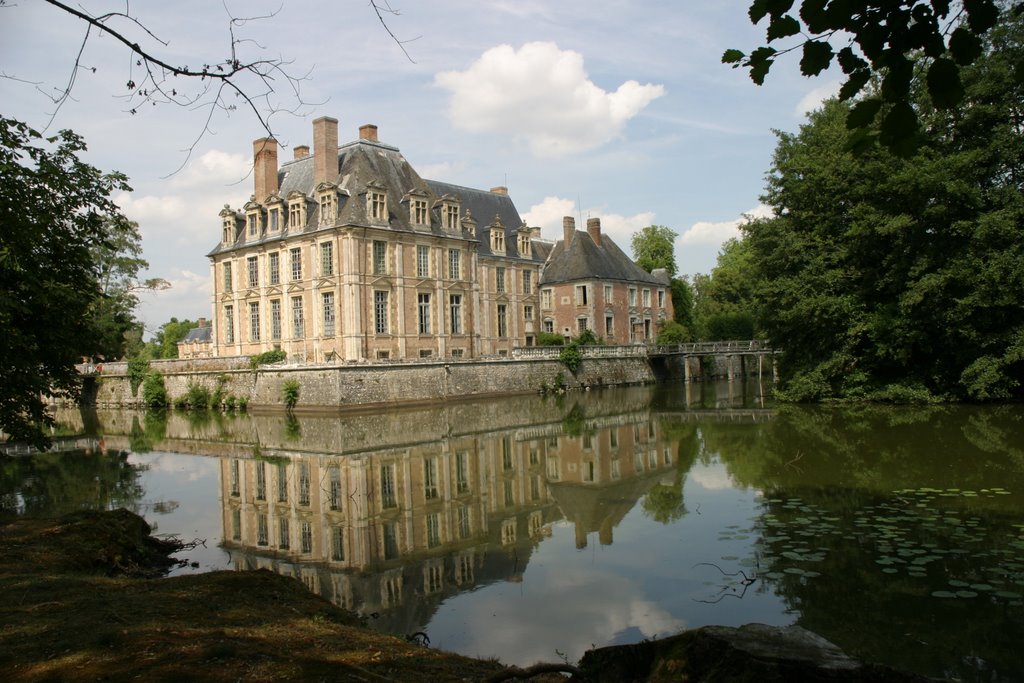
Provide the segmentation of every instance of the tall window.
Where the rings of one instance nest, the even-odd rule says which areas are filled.
[[[388,291],[374,291],[374,300],[375,330],[376,334],[388,334]]]
[[[497,304],[497,335],[502,338],[507,336],[507,323],[506,304]]]
[[[649,289],[642,289],[642,303],[644,307],[650,307],[651,303],[651,293]]]
[[[448,279],[457,280],[461,278],[461,266],[460,251],[456,249],[449,249],[448,254]]]
[[[287,475],[287,464],[282,462],[277,464],[277,502],[287,502],[288,498]]]
[[[249,309],[250,331],[250,341],[260,341],[260,335],[259,302],[249,302]]]
[[[265,462],[257,461],[255,464],[255,478],[256,490],[255,494],[256,500],[266,500],[266,473]]]
[[[438,484],[437,458],[426,458],[424,461],[424,486],[425,498],[429,500],[439,498]]]
[[[301,296],[296,296],[291,298],[292,318],[292,338],[299,339],[304,336],[304,327],[303,302]]]
[[[446,202],[443,209],[444,219],[444,225],[446,229],[453,230],[458,228],[460,211],[458,205],[450,202]]]
[[[578,333],[582,334],[584,332],[588,329],[588,320],[585,316],[577,319]]]
[[[289,253],[290,255],[291,279],[293,281],[297,281],[302,279],[301,247],[291,248]]]
[[[495,277],[496,293],[505,293],[505,267],[495,267]]]
[[[257,545],[262,546],[268,546],[268,520],[267,515],[262,513],[257,515]]]
[[[387,246],[386,242],[375,240],[373,243],[373,270],[374,274],[385,274],[387,271]]]
[[[269,209],[268,213],[269,231],[274,233],[280,229],[280,209],[276,207]]]
[[[523,309],[524,313],[524,320],[532,321],[534,317],[534,307],[531,305],[524,305]]]
[[[430,322],[431,320],[430,299],[431,297],[429,293],[418,293],[418,328],[419,334],[423,335],[430,334],[431,328]]]
[[[231,262],[227,261],[223,263],[223,289],[226,294],[232,291],[232,266]]]
[[[271,252],[268,256],[269,283],[272,285],[276,285],[280,284],[280,254],[277,252]]]
[[[491,247],[493,252],[500,253],[505,253],[505,237],[503,229],[490,229],[491,241]]]
[[[459,451],[456,456],[456,472],[457,494],[463,494],[469,492],[470,488],[469,481],[469,456],[467,451]]]
[[[270,301],[271,333],[271,339],[276,340],[281,339],[281,302],[278,298]]]
[[[322,193],[319,198],[320,216],[320,224],[326,224],[334,223],[337,213],[337,193],[332,191]]]
[[[630,287],[628,291],[628,305],[632,307],[636,306],[637,291],[636,288]]]
[[[613,318],[610,314],[605,317],[605,334],[610,337],[613,336],[614,331],[613,324]]]
[[[381,503],[383,508],[392,508],[397,507],[395,472],[394,464],[390,463],[381,465],[381,482],[380,486],[381,496]]]
[[[312,524],[308,521],[302,521],[300,527],[300,551],[307,554],[312,552]]]
[[[322,242],[320,245],[320,266],[321,276],[332,276],[334,271],[333,252],[333,242]]]
[[[344,548],[344,527],[337,526],[332,527],[331,542],[331,561],[344,561],[345,557]]]
[[[305,202],[304,198],[300,199],[289,203],[289,229],[297,229],[303,227],[304,219],[304,215],[303,206]]]
[[[657,293],[658,301],[658,308],[665,308],[665,290],[659,289]]]
[[[310,505],[310,468],[308,462],[299,462],[299,496],[298,504],[304,506]]]
[[[440,531],[440,518],[439,513],[433,512],[426,515],[426,533],[427,547],[432,548],[439,546],[441,542]]]
[[[524,295],[528,295],[532,293],[532,277],[533,273],[529,270],[522,270],[522,291]]]
[[[335,336],[335,319],[334,296],[334,292],[324,292],[322,295],[323,333],[324,336]]]
[[[451,334],[455,335],[462,334],[462,319],[461,314],[462,300],[462,296],[458,294],[452,294],[449,299],[450,307],[450,327]]]
[[[552,308],[553,293],[551,289],[541,289],[541,301],[542,309],[548,310]]]
[[[604,285],[604,300],[605,304],[611,304],[613,299],[613,289],[611,285]]]
[[[411,215],[413,223],[417,225],[424,225],[428,223],[428,219],[427,200],[417,199],[412,201]]]
[[[229,305],[224,308],[224,342],[229,344],[234,342],[234,323],[233,306]]]
[[[290,534],[289,521],[287,517],[279,517],[279,532],[278,547],[283,550],[286,550],[290,548]]]
[[[248,233],[248,238],[257,237],[259,233],[259,212],[250,212],[247,217]]]
[[[430,273],[429,270],[429,247],[424,245],[417,245],[416,258],[417,277],[424,278],[429,277]]]
[[[254,288],[258,286],[258,266],[257,257],[253,256],[247,258],[247,266],[248,284],[249,288]]]
[[[575,297],[576,305],[588,305],[588,285],[577,285],[575,288]]]
[[[386,197],[385,193],[372,191],[368,193],[368,214],[371,219],[380,220],[387,219]]]
[[[341,485],[341,472],[339,467],[333,465],[329,472],[329,502],[331,510],[339,510],[341,507],[342,492]]]

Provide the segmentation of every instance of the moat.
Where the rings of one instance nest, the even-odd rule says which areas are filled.
[[[2,459],[1,503],[4,514],[48,514],[80,509],[127,507],[157,526],[157,533],[201,540],[177,572],[264,568],[297,578],[318,595],[363,615],[371,627],[401,635],[425,634],[433,647],[520,664],[577,659],[591,646],[640,641],[707,624],[798,624],[829,639],[854,656],[933,676],[979,681],[1020,680],[1024,671],[1024,429],[1024,408],[967,406],[815,408],[770,405],[756,381],[709,384],[676,384],[453,404],[375,414],[330,416],[144,414],[129,412],[61,412],[59,435],[72,436],[81,450]]]

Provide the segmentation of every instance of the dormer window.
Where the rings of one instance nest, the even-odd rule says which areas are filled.
[[[489,226],[490,238],[490,245],[492,253],[505,253],[505,234],[504,227],[499,217],[496,216],[494,222]]]
[[[259,236],[260,232],[260,214],[258,210],[247,212],[247,234],[249,238],[255,238]]]
[[[306,198],[304,194],[297,192],[289,197],[288,210],[288,228],[291,230],[304,228],[306,221]]]
[[[337,218],[338,198],[337,192],[333,188],[329,188],[322,191],[319,196],[320,224],[333,224]]]
[[[387,197],[384,186],[372,181],[367,187],[366,200],[367,201],[366,210],[367,215],[370,220],[379,221],[386,221],[388,216]]]
[[[460,204],[460,200],[452,195],[446,194],[440,200],[441,221],[443,229],[453,232],[459,230],[461,217]]]
[[[411,220],[414,225],[424,225],[428,224],[428,202],[424,199],[414,199],[411,203],[410,212]]]
[[[531,248],[531,244],[529,236],[529,233],[523,232],[518,233],[518,249],[520,257],[527,258],[532,258]]]
[[[284,212],[281,200],[275,196],[272,200],[268,200],[266,223],[266,228],[269,233],[277,233],[282,229]]]
[[[226,245],[232,244],[235,238],[236,220],[236,214],[230,209],[229,205],[225,205],[223,209],[220,213],[222,220],[222,242]]]

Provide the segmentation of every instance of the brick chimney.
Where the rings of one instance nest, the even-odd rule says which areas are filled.
[[[601,231],[600,218],[587,218],[587,231],[591,238],[597,246],[601,246]]]
[[[508,196],[508,188],[505,186],[495,186],[490,189],[490,192],[494,194],[504,195]]]
[[[366,124],[359,127],[359,136],[360,140],[376,142],[378,141],[378,127],[373,124]]]
[[[310,154],[310,147],[307,145],[299,145],[294,148],[294,159],[296,160],[308,157]]]
[[[541,239],[541,230],[540,226],[528,227],[530,238],[533,239]]]
[[[337,174],[338,154],[338,119],[324,116],[313,120],[314,179],[314,187],[324,182],[333,182]]]
[[[199,317],[197,321],[197,327],[200,328],[205,328],[207,325],[207,319],[204,317]]]
[[[575,219],[571,216],[565,216],[563,219],[563,229],[564,247],[567,248],[571,242],[574,234],[575,234]]]
[[[268,196],[278,191],[277,141],[273,138],[265,137],[253,141],[254,165],[254,194],[257,202],[264,202]]]

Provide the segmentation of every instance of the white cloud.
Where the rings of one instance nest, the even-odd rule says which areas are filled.
[[[542,237],[552,240],[562,239],[562,219],[566,216],[578,217],[579,213],[573,200],[548,195],[540,204],[533,205],[522,216],[528,226],[542,227]],[[629,253],[629,244],[633,233],[653,223],[656,215],[652,212],[643,212],[630,216],[603,212],[600,208],[590,208],[582,211],[583,225],[577,224],[577,228],[583,229],[587,218],[600,217],[602,233],[609,235],[620,248]]]
[[[734,488],[735,484],[725,465],[717,462],[713,464],[705,466],[699,464],[694,466],[689,472],[688,477],[706,490],[720,490]]]
[[[772,216],[772,211],[770,207],[763,205],[759,205],[737,218],[729,221],[717,222],[701,221],[693,224],[679,239],[679,244],[685,246],[693,246],[702,245],[719,246],[728,239],[740,237],[739,226],[747,222],[752,218],[762,218]]]
[[[173,317],[186,318],[194,320],[200,317],[209,317],[211,313],[210,299],[212,288],[209,274],[202,275],[188,270],[177,269],[170,273],[150,273],[150,275],[164,278],[171,286],[167,289],[142,294],[143,306],[138,310],[145,325],[146,339],[159,327]]]
[[[798,118],[802,118],[812,111],[819,108],[824,101],[837,95],[841,87],[841,82],[837,80],[833,80],[825,83],[811,90],[800,100],[795,109],[794,113]]]
[[[654,99],[666,93],[662,85],[641,84],[634,80],[623,82],[615,92],[608,92],[595,85],[587,76],[582,55],[575,51],[559,49],[556,44],[548,42],[530,42],[517,50],[507,44],[489,49],[465,71],[447,71],[436,75],[435,84],[452,92],[449,114],[454,127],[472,132],[508,134],[526,141],[534,156],[550,158],[564,156],[594,148],[606,143],[618,136],[628,120],[635,116]]]

